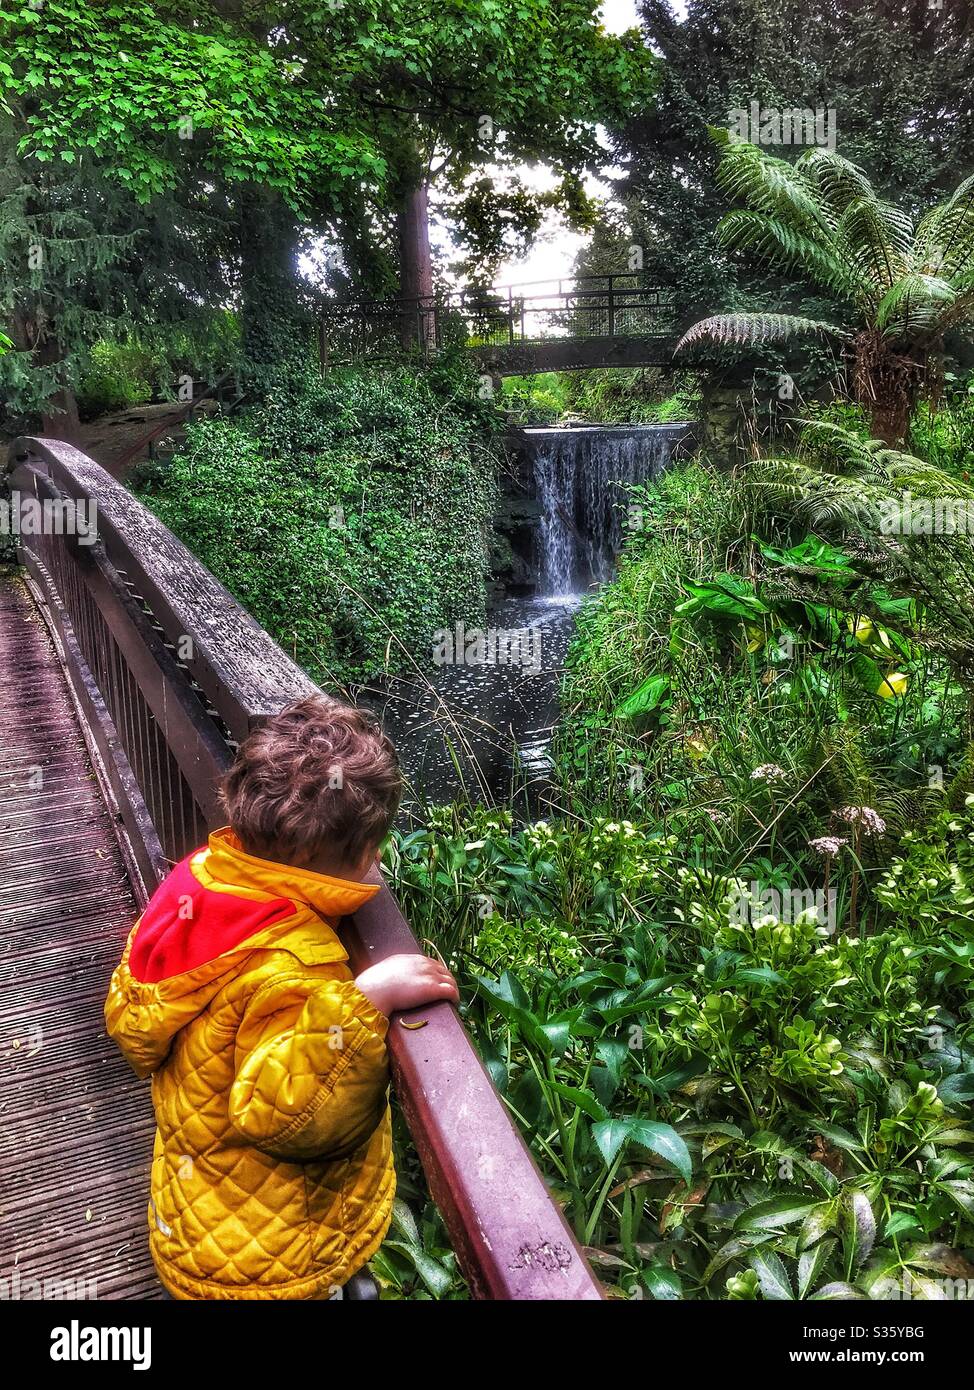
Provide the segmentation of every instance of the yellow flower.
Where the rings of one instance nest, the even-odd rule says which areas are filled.
[[[865,615],[847,619],[847,626],[851,634],[860,642],[864,643],[869,641],[874,631],[874,626],[871,619]]]
[[[887,674],[877,691],[879,697],[886,699],[905,694],[908,684],[908,676],[901,672],[892,672]]]

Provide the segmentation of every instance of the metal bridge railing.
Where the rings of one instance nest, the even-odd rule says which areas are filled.
[[[644,284],[639,273],[565,278],[492,288],[473,288],[421,298],[341,302],[323,311],[320,324],[320,345],[323,364],[354,357],[387,355],[405,344],[434,352],[450,346],[473,348],[514,347],[539,343],[554,338],[582,339],[639,337],[663,340],[674,335],[676,319],[672,292]]]
[[[67,527],[19,537],[19,555],[57,644],[79,707],[106,801],[114,812],[135,893],[143,904],[174,862],[204,842],[208,830],[222,823],[214,787],[239,741],[264,717],[312,691],[315,686],[166,527],[96,463],[67,443],[23,437],[10,447],[10,490],[50,504],[52,521],[70,505],[97,506],[97,540],[88,546]],[[473,1297],[503,1300],[598,1300],[602,1292],[452,1006],[441,1002],[396,1019],[425,1022],[421,1029],[402,1028],[395,1019],[388,1035],[394,1088]],[[345,938],[354,969],[419,947],[377,870],[382,891],[346,925]]]

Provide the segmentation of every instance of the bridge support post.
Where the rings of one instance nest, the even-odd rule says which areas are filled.
[[[743,460],[745,449],[743,426],[751,407],[750,382],[723,376],[706,379],[702,391],[700,429],[700,443],[707,456],[719,468],[730,469]]]

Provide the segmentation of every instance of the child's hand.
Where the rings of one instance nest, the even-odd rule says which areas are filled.
[[[454,978],[439,961],[419,954],[398,954],[367,969],[354,981],[358,988],[382,1014],[388,1017],[394,1012],[419,1006],[443,999],[459,1003],[459,992]]]

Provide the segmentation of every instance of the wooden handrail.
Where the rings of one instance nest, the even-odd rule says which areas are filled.
[[[98,540],[85,546],[72,534],[20,536],[18,551],[60,644],[68,675],[81,707],[106,795],[123,827],[136,888],[144,899],[165,875],[169,863],[188,851],[219,818],[212,789],[231,758],[234,744],[264,718],[316,687],[167,528],[95,462],[65,442],[19,438],[9,450],[10,487],[40,500],[96,503]],[[388,1039],[394,1086],[458,1260],[475,1298],[506,1300],[600,1300],[602,1292],[451,1004],[440,1003],[393,1018]],[[421,950],[380,875],[381,892],[343,928],[355,971],[393,954]]]
[[[214,397],[218,397],[224,386],[235,378],[235,372],[229,372],[207,387],[173,415],[165,419],[141,437],[115,461],[115,469],[121,475],[126,467],[147,447],[162,435],[177,427],[195,412],[201,403]]]

